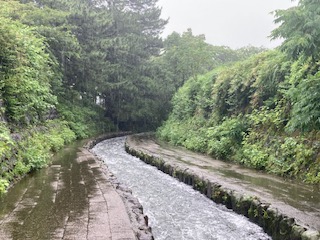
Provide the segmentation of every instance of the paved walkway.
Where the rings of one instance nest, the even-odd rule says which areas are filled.
[[[82,240],[86,239],[98,240],[102,239],[123,240],[131,240],[137,239],[130,221],[126,206],[118,193],[110,182],[111,174],[106,171],[87,149],[81,148],[74,148],[78,151],[72,149],[63,156],[51,166],[34,174],[34,176],[25,178],[13,188],[9,190],[8,194],[0,200],[0,239],[37,239],[41,240],[50,239],[70,239]]]
[[[82,176],[81,184],[86,186],[85,181],[93,181],[93,186],[87,185],[90,190],[88,196],[88,204],[84,214],[79,218],[67,222],[64,229],[63,239],[97,239],[95,240],[102,239],[124,239],[122,240],[136,239],[132,229],[131,230],[131,225],[125,206],[121,198],[108,180],[108,178],[105,173],[101,171],[100,164],[92,159],[92,154],[85,149],[82,148],[77,159],[78,164],[87,165],[89,175]]]

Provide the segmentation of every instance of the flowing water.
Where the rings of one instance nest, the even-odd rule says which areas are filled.
[[[271,239],[260,227],[252,223],[244,217],[236,214],[223,206],[216,204],[201,194],[195,191],[190,187],[159,171],[155,168],[144,163],[137,158],[126,153],[124,147],[125,138],[121,137],[107,140],[96,145],[92,150],[105,161],[109,169],[117,178],[122,183],[129,187],[143,206],[145,214],[149,216],[149,222],[156,240],[183,239],[190,240],[194,239],[199,240],[209,240],[213,239],[230,240],[234,239],[241,240],[258,240]]]

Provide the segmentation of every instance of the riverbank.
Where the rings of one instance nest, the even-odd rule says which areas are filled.
[[[120,185],[104,163],[94,156],[89,150],[96,142],[117,136],[121,136],[128,133],[112,133],[87,142],[83,147],[83,140],[71,144],[56,154],[51,164],[46,168],[34,172],[17,183],[4,195],[0,199],[0,239],[109,239],[135,239],[149,240],[153,239],[151,231],[147,224],[147,220],[139,203],[126,188]]]
[[[256,172],[226,163],[214,160],[206,156],[190,152],[184,149],[174,148],[167,146],[161,145],[152,138],[141,135],[136,135],[127,137],[126,146],[126,151],[155,166],[162,171],[177,178],[181,181],[192,186],[217,203],[221,203],[232,209],[236,212],[245,216],[262,227],[274,239],[316,239],[320,239],[319,235],[320,223],[318,191],[314,191],[310,197],[310,205],[303,205],[305,199],[299,204],[300,198],[295,202],[286,201],[286,194],[280,191],[292,191],[290,183],[284,183],[279,179],[269,175]],[[299,186],[297,196],[304,195],[306,190],[303,186]],[[277,194],[272,192],[272,188],[278,188]]]

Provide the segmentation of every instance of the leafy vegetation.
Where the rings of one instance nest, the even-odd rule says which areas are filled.
[[[163,139],[190,149],[209,154],[214,157],[243,164],[247,166],[266,171],[286,177],[297,178],[309,183],[320,183],[320,147],[319,143],[320,131],[320,107],[319,42],[319,4],[311,0],[300,0],[298,6],[285,10],[279,10],[275,12],[276,21],[280,26],[271,33],[272,38],[284,38],[283,44],[276,50],[269,50],[225,68],[218,68],[208,74],[189,79],[179,90],[173,98],[173,110],[168,119],[158,130],[158,136]]]
[[[298,178],[310,183],[319,183],[319,160],[319,119],[320,99],[318,86],[320,81],[316,70],[319,66],[312,61],[305,61],[301,59],[293,61],[277,50],[261,53],[227,68],[220,67],[205,75],[190,79],[178,90],[173,99],[173,110],[168,119],[162,127],[158,129],[158,136],[166,141],[225,160],[232,161],[251,167],[287,177]]]
[[[77,138],[85,138],[107,131],[126,130],[141,131],[158,129],[159,136],[170,142],[223,159],[232,161],[285,176],[301,178],[306,181],[316,183],[320,182],[319,165],[319,129],[320,125],[319,76],[319,6],[312,0],[301,0],[298,6],[287,10],[275,11],[276,21],[280,26],[271,33],[273,38],[285,38],[284,44],[278,49],[270,51],[250,46],[234,50],[224,46],[213,46],[205,42],[205,35],[193,35],[191,28],[181,34],[174,32],[162,41],[160,34],[168,21],[160,18],[161,10],[157,5],[157,0],[0,0],[0,192],[4,191],[17,177],[47,165],[52,151],[57,151],[64,145]]]
[[[89,137],[106,131],[155,129],[166,117],[170,110],[170,100],[175,90],[172,76],[165,78],[162,82],[162,76],[167,75],[157,63],[164,43],[159,35],[168,21],[160,18],[161,10],[157,5],[157,0],[113,1],[63,0],[0,0],[0,74],[1,140],[1,160],[0,164],[1,192],[17,177],[46,165],[52,151],[56,151],[73,139]]]
[[[1,24],[0,23],[1,67],[1,96],[4,101],[5,113],[6,117],[11,121],[19,125],[31,123],[36,123],[46,111],[53,107],[56,102],[56,97],[52,95],[50,88],[50,79],[53,75],[49,66],[52,62],[48,55],[45,53],[43,39],[33,33],[33,29],[22,24],[16,21],[4,18],[0,18]]]
[[[300,0],[298,6],[285,10],[279,10],[275,11],[276,23],[280,23],[280,26],[271,33],[272,38],[285,38],[284,42],[280,48],[289,55],[288,56],[294,59],[298,59],[300,57],[307,58],[311,57],[313,61],[317,61],[319,59],[320,29],[320,21],[319,16],[320,10],[318,1],[313,0]]]

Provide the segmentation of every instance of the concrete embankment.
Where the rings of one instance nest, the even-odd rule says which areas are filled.
[[[236,212],[245,216],[262,227],[273,239],[290,240],[319,240],[320,213],[318,193],[315,192],[309,199],[316,198],[309,205],[305,205],[300,208],[298,203],[291,204],[279,198],[269,190],[276,186],[286,189],[286,185],[279,180],[269,175],[265,175],[236,166],[219,161],[214,160],[206,156],[192,153],[183,149],[173,148],[169,146],[161,145],[151,137],[147,135],[134,135],[128,137],[126,143],[126,151],[147,163],[191,186],[205,195],[214,201],[225,205]],[[263,183],[258,186],[246,179],[258,179]],[[261,187],[264,183],[269,183],[262,188]],[[231,177],[226,177],[228,171]]]

